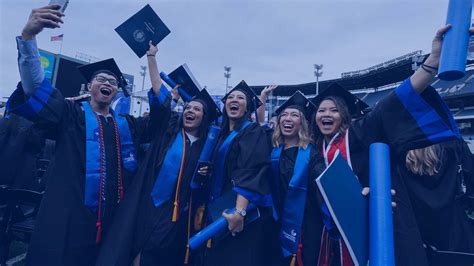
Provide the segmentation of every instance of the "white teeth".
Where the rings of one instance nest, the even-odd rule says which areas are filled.
[[[293,128],[293,124],[289,123],[283,123],[283,127],[287,129],[289,129]]]
[[[236,103],[232,103],[234,104],[230,104],[230,110],[233,110],[234,111],[239,109],[239,105]]]
[[[327,118],[323,118],[322,120],[321,118],[321,123],[324,125],[332,125],[334,123],[333,119]]]

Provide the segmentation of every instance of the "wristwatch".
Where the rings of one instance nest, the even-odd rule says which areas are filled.
[[[236,213],[240,215],[241,217],[245,217],[246,215],[246,209],[244,208],[240,209],[235,209],[234,213]]]

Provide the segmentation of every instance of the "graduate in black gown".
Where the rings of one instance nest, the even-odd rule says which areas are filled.
[[[12,188],[25,189],[39,191],[43,190],[38,178],[36,160],[40,156],[45,140],[34,126],[32,122],[20,116],[13,114],[0,119],[0,185],[5,185]]]
[[[195,233],[195,219],[196,209],[204,203],[207,198],[203,196],[203,192],[198,189],[191,189],[191,182],[196,169],[198,160],[205,142],[210,124],[218,118],[220,111],[206,90],[203,90],[196,95],[184,106],[184,110],[181,114],[171,111],[170,104],[172,98],[170,92],[166,91],[167,96],[165,101],[160,105],[159,110],[160,121],[149,151],[136,176],[130,189],[129,196],[122,202],[111,230],[112,234],[108,235],[101,250],[97,265],[130,265],[135,257],[135,265],[174,265],[195,264],[198,259],[190,254],[187,245],[188,239]],[[160,79],[154,56],[157,50],[154,46],[150,44],[150,49],[147,53],[152,86],[159,86],[155,83]]]
[[[399,173],[405,183],[423,243],[438,250],[469,253],[474,253],[474,222],[465,211],[473,211],[474,187],[474,157],[463,139],[433,145],[422,149],[408,151],[406,158],[406,163],[399,165]],[[430,266],[440,262],[428,256]],[[456,261],[444,262],[455,266]]]
[[[139,143],[148,138],[153,130],[155,106],[163,97],[155,96],[156,91],[150,91],[151,113],[149,118],[136,118],[129,116],[118,116],[110,109],[110,105],[120,87],[124,88],[124,79],[113,59],[102,61],[81,67],[80,71],[88,81],[87,87],[91,95],[90,102],[79,103],[67,100],[45,79],[36,45],[35,36],[45,27],[59,27],[63,14],[57,10],[59,6],[54,5],[33,10],[21,36],[17,37],[21,82],[11,96],[7,104],[7,112],[20,115],[32,121],[41,131],[45,137],[56,140],[56,154],[48,172],[46,193],[43,198],[36,221],[35,231],[31,240],[27,257],[27,265],[94,265],[101,240],[106,234],[120,200],[127,194],[127,186],[137,168],[136,150]]]
[[[326,165],[329,165],[338,151],[343,155],[363,186],[368,188],[369,167],[368,163],[369,159],[368,149],[371,143],[380,142],[389,144],[391,151],[391,166],[392,188],[396,190],[396,194],[393,199],[397,206],[393,211],[395,251],[395,261],[397,265],[426,265],[427,263],[413,211],[404,185],[395,170],[408,150],[422,147],[448,140],[461,138],[453,118],[447,107],[433,88],[429,86],[435,76],[439,61],[442,39],[449,27],[444,27],[437,32],[433,41],[432,52],[421,67],[409,78],[400,84],[397,89],[378,103],[372,111],[361,118],[351,121],[351,119],[360,114],[367,105],[336,84],[328,88],[312,100],[317,107],[313,123],[313,133],[316,147],[322,151]],[[320,201],[320,208],[326,224],[322,229],[321,246],[319,257],[319,265],[353,265],[347,245],[341,239],[340,234],[332,221],[324,201]]]
[[[272,139],[273,147],[272,156],[272,168],[270,176],[272,187],[272,195],[274,207],[274,218],[278,220],[273,241],[278,246],[274,256],[277,260],[272,263],[276,265],[317,265],[320,241],[317,237],[319,232],[313,230],[321,228],[323,222],[317,201],[317,188],[313,178],[319,174],[326,168],[320,151],[313,146],[309,130],[308,118],[312,117],[315,107],[304,95],[298,91],[276,110],[277,120]]]
[[[209,209],[221,207],[216,213],[220,214],[226,209],[231,209],[235,207],[235,212],[227,214],[222,214],[228,222],[229,234],[223,237],[215,237],[209,243],[205,261],[205,265],[265,265],[270,257],[267,252],[271,230],[267,225],[271,222],[272,218],[271,208],[265,206],[271,206],[270,188],[267,175],[270,165],[270,150],[264,129],[257,123],[249,122],[250,115],[261,103],[253,91],[243,80],[224,97],[223,125],[217,147],[214,153],[214,163],[212,171],[212,181],[210,185],[210,194]],[[244,220],[247,215],[252,216],[246,210],[249,204],[257,205],[261,216],[251,223],[244,226]],[[231,199],[227,202],[217,204],[221,198]]]

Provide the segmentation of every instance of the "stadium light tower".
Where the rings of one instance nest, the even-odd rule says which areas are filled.
[[[141,65],[140,67],[142,71],[140,71],[140,75],[143,77],[142,82],[142,92],[144,89],[144,85],[146,74],[147,66],[145,66]]]
[[[322,70],[323,66],[323,64],[314,64],[314,75],[316,78],[316,95],[320,94],[319,93],[319,77],[321,77],[323,73],[321,70]]]
[[[229,86],[228,85],[229,78],[231,77],[231,72],[230,74],[231,68],[230,66],[224,66],[224,70],[225,70],[224,76],[226,79],[226,86],[225,91],[227,95],[228,89]]]

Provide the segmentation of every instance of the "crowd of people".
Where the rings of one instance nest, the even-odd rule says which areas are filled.
[[[54,4],[33,10],[21,34],[17,39],[21,81],[9,99],[4,122],[17,116],[28,122],[28,134],[55,141],[54,156],[48,168],[44,194],[27,255],[27,265],[338,265],[343,266],[355,264],[323,197],[314,180],[331,164],[337,154],[341,154],[364,188],[369,187],[369,145],[378,141],[390,145],[395,261],[397,265],[433,265],[437,263],[425,248],[474,254],[474,223],[472,213],[474,205],[474,159],[460,135],[451,113],[437,93],[430,85],[437,73],[444,34],[451,29],[449,25],[440,28],[433,39],[431,53],[418,70],[370,111],[364,102],[335,83],[311,100],[298,92],[276,109],[275,125],[264,124],[265,99],[278,86],[268,86],[258,95],[243,81],[224,96],[224,109],[220,111],[205,88],[191,98],[180,114],[172,110],[178,98],[177,87],[172,94],[163,84],[159,74],[157,59],[158,48],[150,42],[146,56],[152,87],[148,94],[150,113],[145,117],[115,114],[109,106],[123,83],[123,76],[113,60],[106,60],[80,67],[80,71],[88,81],[89,102],[66,99],[44,78],[35,38],[43,29],[60,27],[63,15]],[[228,222],[227,231],[212,238],[201,248],[190,250],[189,239],[221,216]],[[200,161],[211,127],[216,125],[221,115],[220,132],[209,161]],[[31,148],[34,137],[15,142]],[[9,172],[9,183],[19,182]],[[15,160],[27,162],[27,158],[19,155]],[[2,157],[13,159],[2,149]],[[360,192],[367,196],[368,188]],[[146,152],[140,150],[146,144]],[[456,265],[455,259],[448,265]]]

